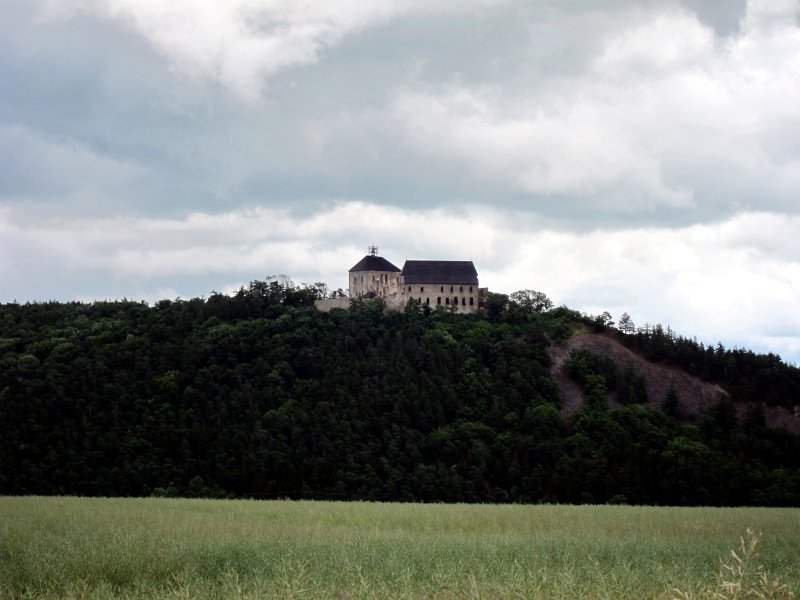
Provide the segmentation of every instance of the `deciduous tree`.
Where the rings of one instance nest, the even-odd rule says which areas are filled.
[[[548,311],[553,307],[553,303],[543,292],[527,289],[514,292],[509,296],[510,304],[519,310],[528,313],[539,313]]]

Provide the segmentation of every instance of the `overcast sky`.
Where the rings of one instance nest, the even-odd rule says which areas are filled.
[[[347,271],[374,244],[399,267],[406,258],[474,260],[483,286],[502,293],[530,287],[585,313],[630,313],[636,324],[661,323],[700,341],[776,352],[792,363],[800,360],[800,0],[169,0],[0,0],[0,301],[187,298],[234,290],[252,280],[283,273],[298,282],[324,281],[332,288],[347,287]]]

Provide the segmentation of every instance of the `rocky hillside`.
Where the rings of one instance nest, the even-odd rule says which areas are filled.
[[[733,400],[728,392],[719,385],[702,380],[675,366],[650,361],[621,343],[618,333],[610,330],[601,333],[586,331],[578,333],[567,340],[552,345],[549,350],[552,362],[551,373],[560,386],[563,401],[562,412],[569,415],[584,403],[584,393],[579,385],[567,375],[564,364],[572,351],[576,349],[584,349],[612,360],[620,372],[632,366],[635,373],[644,377],[649,405],[660,409],[671,389],[676,392],[685,421],[694,422],[707,410],[725,400],[733,402],[740,420],[744,419],[747,408],[743,402]],[[781,427],[800,434],[800,413],[783,406],[768,406],[764,408],[766,423],[769,427]],[[609,401],[612,406],[621,406],[617,390],[609,393]]]

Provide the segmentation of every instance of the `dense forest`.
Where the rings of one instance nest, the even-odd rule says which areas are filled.
[[[254,282],[231,296],[215,293],[206,299],[161,301],[152,306],[138,302],[4,304],[0,314],[0,494],[156,495],[354,499],[416,501],[609,503],[800,506],[800,436],[764,425],[764,406],[800,407],[800,370],[775,356],[702,345],[657,326],[612,329],[608,316],[588,317],[532,294],[492,295],[482,314],[458,315],[441,308],[431,311],[411,302],[404,312],[384,314],[380,300],[353,302],[350,309],[320,313],[312,307],[325,288],[272,279]],[[550,372],[549,346],[587,329],[613,334],[650,361],[667,362],[726,389],[731,397],[691,422],[682,419],[677,398],[665,398],[661,408],[647,404],[635,377],[588,350],[571,353],[566,372],[584,389],[586,401],[576,412],[563,413],[559,387]],[[609,391],[624,384],[631,389],[622,404],[609,404]],[[737,419],[732,402],[747,402],[747,419]]]

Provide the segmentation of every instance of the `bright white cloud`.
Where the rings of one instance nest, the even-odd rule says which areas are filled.
[[[51,2],[48,6],[50,15],[62,17],[70,5],[75,10],[92,10],[103,16],[124,22],[166,56],[174,68],[182,73],[218,82],[243,100],[253,103],[259,99],[265,79],[283,69],[315,62],[323,49],[335,43],[349,31],[360,27],[374,19],[379,20],[390,15],[390,3],[381,1],[360,4],[361,10],[352,2],[332,3],[286,0],[233,0],[225,2],[186,0],[75,0],[71,2]]]
[[[597,68],[602,71],[625,69],[651,73],[659,70],[692,67],[699,57],[713,52],[715,43],[714,33],[699,22],[696,16],[690,13],[677,10],[673,13],[665,14],[649,15],[646,21],[637,23],[613,37],[608,43],[596,62]]]
[[[453,0],[296,0],[169,0],[47,0],[44,13],[51,18],[59,18],[76,10],[92,10],[103,16],[124,22],[166,56],[175,69],[186,74],[216,81],[245,102],[254,103],[260,99],[265,80],[284,69],[312,64],[318,61],[323,51],[339,43],[343,37],[367,27],[377,25],[399,15],[418,12],[431,13],[463,9],[460,3]],[[496,4],[497,0],[481,0],[474,5]]]
[[[662,182],[659,163],[644,139],[637,139],[627,130],[618,109],[589,98],[562,105],[554,98],[544,98],[519,114],[509,114],[501,108],[503,100],[495,97],[496,91],[458,89],[441,94],[399,93],[392,108],[393,116],[401,125],[406,142],[417,151],[443,160],[463,163],[473,175],[499,182],[508,182],[507,192],[522,191],[531,195],[584,194],[590,205],[600,196],[606,207],[624,211],[641,209],[643,204],[692,205],[691,193],[682,189],[671,189]],[[608,191],[621,187],[629,193],[625,196],[610,197]]]

